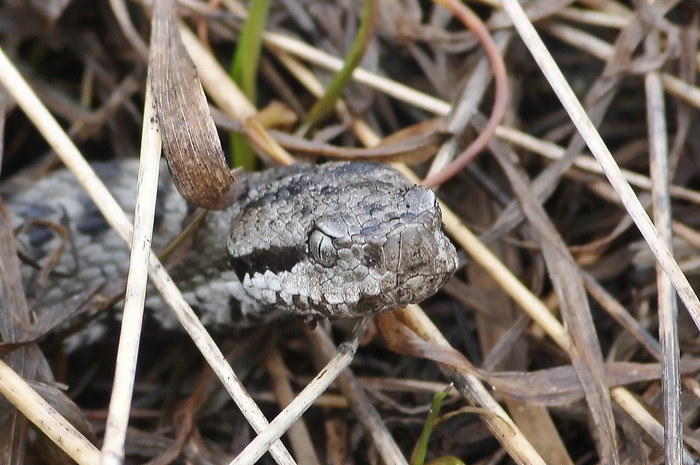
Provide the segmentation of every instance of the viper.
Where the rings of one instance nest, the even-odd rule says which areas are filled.
[[[299,164],[243,174],[241,196],[224,211],[209,212],[189,244],[187,252],[172,270],[173,278],[204,324],[216,329],[265,321],[282,314],[296,315],[309,321],[326,318],[356,317],[399,308],[429,298],[453,275],[458,263],[455,248],[443,233],[440,208],[433,190],[412,184],[387,164],[342,162],[321,164]],[[31,293],[37,276],[58,249],[61,257],[52,266],[50,277],[35,306],[38,312],[73,295],[125,276],[128,266],[128,250],[68,170],[59,170],[4,198],[17,234],[18,249],[24,258],[23,275],[26,289]],[[165,170],[158,188],[153,245],[155,251],[163,248],[181,232],[196,209],[179,197]],[[92,165],[127,213],[134,209],[138,160],[121,159]],[[166,328],[176,327],[176,320],[153,292],[146,305]],[[100,331],[95,329],[89,339],[100,337]],[[67,239],[56,233],[65,227]]]

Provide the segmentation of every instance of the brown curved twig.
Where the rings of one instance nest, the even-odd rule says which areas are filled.
[[[502,57],[485,25],[469,8],[455,0],[433,0],[448,10],[472,32],[480,42],[489,61],[494,75],[494,101],[492,113],[486,126],[473,143],[453,161],[440,171],[423,180],[421,184],[430,187],[434,187],[448,180],[459,172],[479,154],[493,136],[497,127],[504,116],[507,100],[507,79],[505,66]]]

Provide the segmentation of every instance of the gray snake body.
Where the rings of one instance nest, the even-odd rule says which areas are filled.
[[[209,213],[185,257],[171,272],[189,303],[197,310],[204,324],[216,327],[266,320],[276,313],[291,313],[307,319],[353,317],[394,309],[429,298],[451,277],[457,265],[456,251],[441,230],[441,213],[433,191],[412,184],[387,165],[366,163],[330,163],[322,165],[298,165],[245,174],[245,193],[227,210]],[[40,265],[61,242],[53,228],[46,227],[46,222],[65,226],[70,233],[54,274],[37,307],[45,307],[98,284],[125,275],[128,265],[128,249],[110,228],[69,171],[58,171],[6,199],[14,226],[27,225],[18,235],[18,249]],[[178,195],[164,172],[159,187],[153,247],[157,251],[179,234],[193,210]],[[127,212],[133,212],[137,166],[135,159],[95,164],[95,169]],[[168,328],[177,324],[169,312],[156,311],[155,315]],[[22,272],[29,290],[37,268],[28,266]],[[147,307],[163,307],[158,295],[148,298]],[[31,224],[34,219],[42,219],[42,224]]]

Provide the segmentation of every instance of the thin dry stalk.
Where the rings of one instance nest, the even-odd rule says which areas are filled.
[[[662,382],[664,418],[664,453],[665,463],[680,463],[683,455],[683,430],[681,419],[680,354],[677,323],[678,313],[675,293],[671,283],[661,267],[657,265],[657,275],[659,326],[659,335],[663,360]],[[663,90],[659,73],[655,71],[645,75],[645,83],[647,98],[647,112],[650,146],[650,166],[654,212],[654,222],[661,238],[670,251],[673,251],[671,217],[672,219],[669,185],[671,174],[669,170],[667,131]],[[658,35],[650,35],[646,41],[647,52],[652,54],[658,51]]]
[[[284,408],[293,400],[295,395],[289,381],[289,373],[278,350],[274,349],[266,356],[265,365],[274,383],[273,389],[280,407]],[[294,455],[298,463],[313,465],[320,465],[320,462],[313,446],[313,442],[306,423],[301,419],[299,421],[291,425],[287,432],[287,436],[291,444]]]
[[[76,429],[18,375],[4,361],[0,360],[0,393],[5,397],[33,423],[56,444],[60,446],[71,458],[81,465],[94,465],[100,462],[100,451]]]
[[[161,143],[159,130],[150,91],[147,83],[139,174],[137,184],[137,201],[134,216],[134,228],[131,243],[130,265],[127,280],[123,316],[113,387],[101,456],[101,465],[118,465],[124,462],[124,446],[128,424],[136,372],[148,278],[148,265],[151,248],[160,163]]]
[[[613,56],[613,47],[608,43],[596,37],[578,29],[562,24],[551,24],[546,26],[546,30],[554,36],[585,53],[589,53],[603,61],[607,61]],[[675,76],[665,73],[661,73],[661,79],[665,90],[671,95],[689,104],[696,108],[700,108],[700,88],[689,84]]]
[[[372,443],[385,463],[400,465],[407,465],[406,459],[391,434],[387,429],[381,416],[366,395],[362,386],[349,368],[343,372],[337,379],[337,383],[345,398],[372,439]],[[307,337],[314,347],[314,352],[317,359],[316,363],[319,367],[336,356],[340,352],[334,345],[328,335],[323,331],[312,331],[306,330]]]
[[[271,445],[281,437],[289,428],[338,377],[352,362],[360,338],[370,321],[370,317],[364,317],[358,321],[347,341],[341,345],[337,355],[327,363],[325,367],[319,373],[270,424],[264,431],[260,432],[256,437],[229,465],[240,465],[254,463],[268,451]]]

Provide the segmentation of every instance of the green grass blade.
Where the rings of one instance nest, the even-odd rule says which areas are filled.
[[[446,389],[435,394],[421,434],[414,450],[411,462],[411,465],[424,465],[428,442],[436,421],[443,401],[452,389],[452,383]]]
[[[269,11],[269,0],[252,0],[247,18],[242,29],[236,49],[231,70],[231,76],[251,102],[255,103],[256,98],[258,70],[262,44],[262,38]],[[232,166],[237,167],[242,167],[247,170],[255,169],[255,156],[253,151],[242,135],[238,134],[231,134],[230,145],[232,156]]]
[[[373,34],[376,17],[376,0],[365,0],[363,6],[360,25],[354,40],[341,68],[334,77],[323,95],[312,107],[300,127],[298,134],[305,135],[321,120],[333,111],[335,104],[350,80],[355,69],[361,61],[369,44]]]

